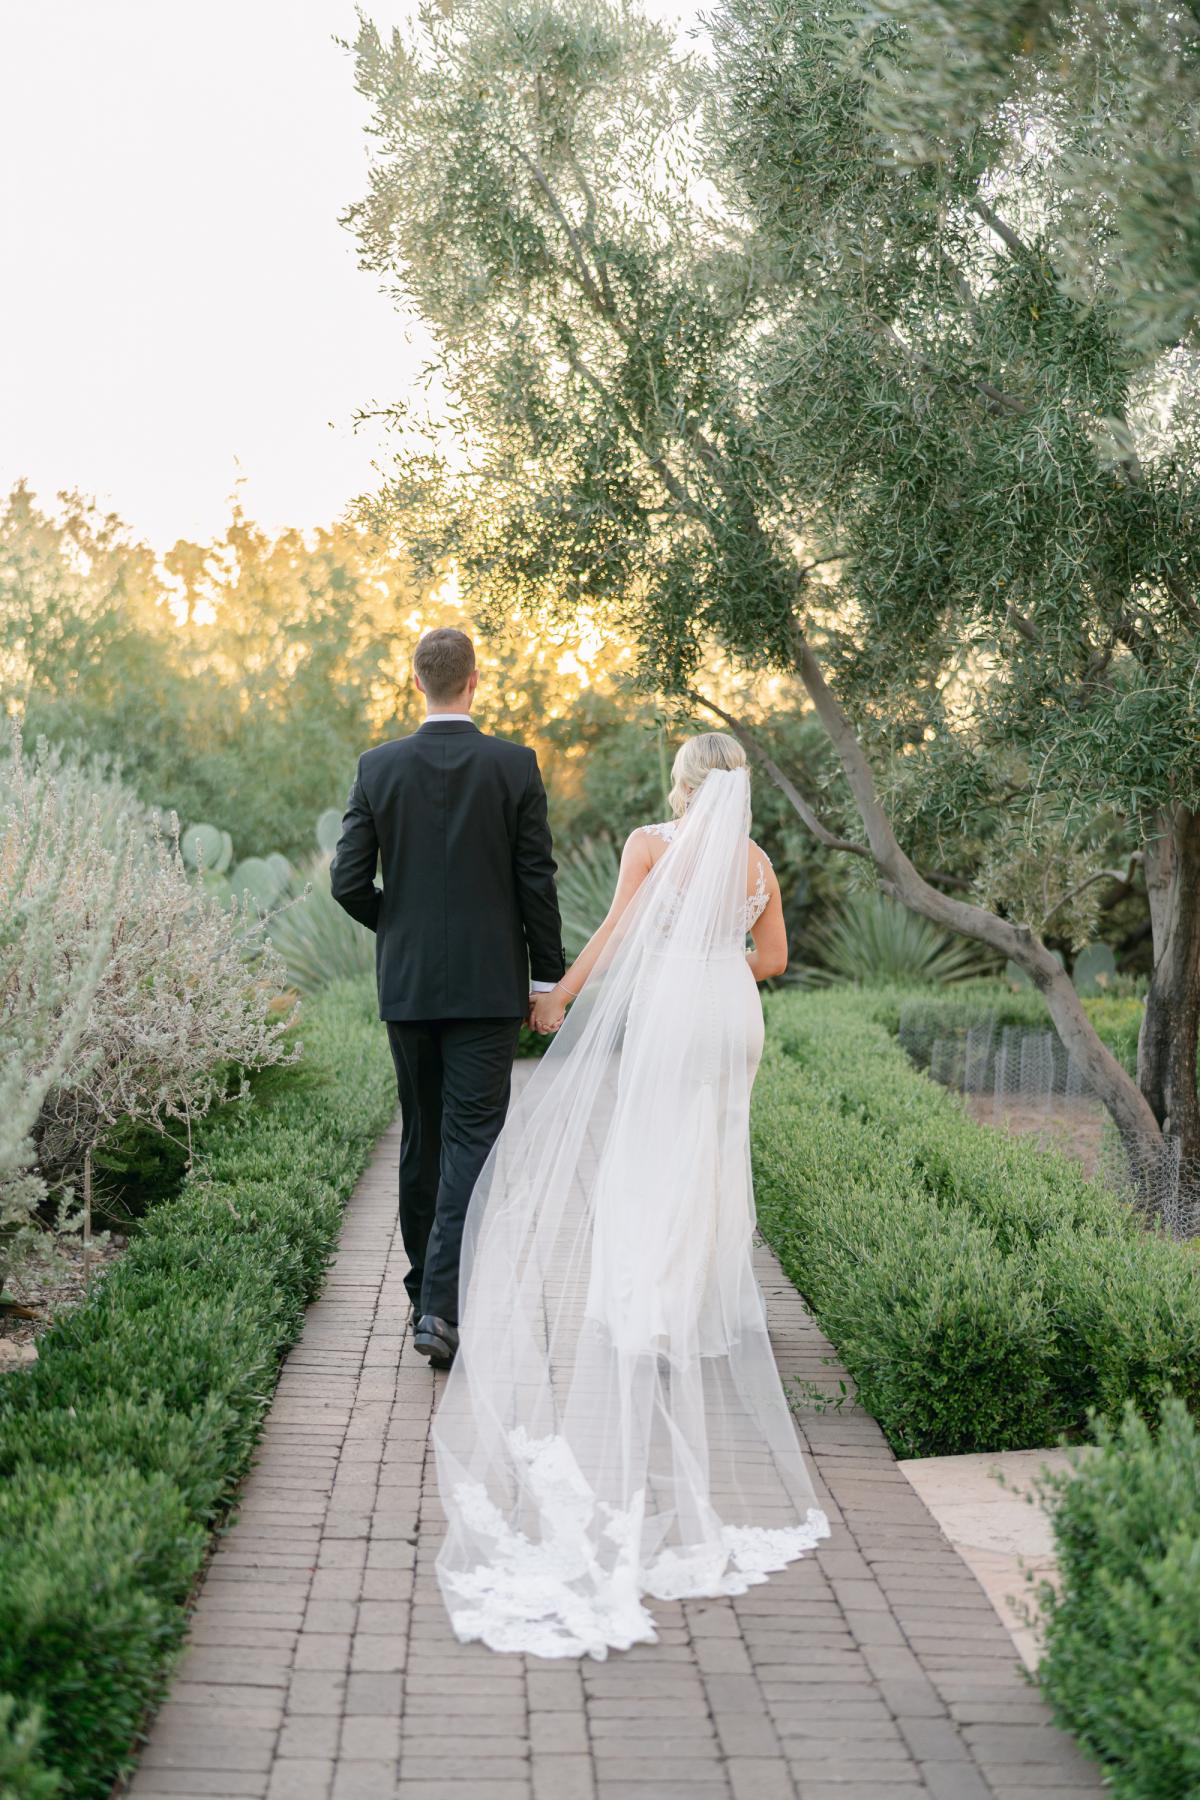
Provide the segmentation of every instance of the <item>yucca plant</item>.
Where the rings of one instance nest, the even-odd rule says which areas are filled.
[[[841,981],[867,985],[884,982],[947,984],[996,972],[994,962],[975,943],[943,933],[925,919],[880,892],[852,895],[837,918],[809,933],[807,943],[818,961],[804,968],[800,978],[810,985],[830,985]]]
[[[299,991],[311,994],[334,980],[375,974],[374,934],[351,918],[332,897],[329,878],[330,856],[318,854],[291,885],[291,899],[268,918],[266,928],[270,940],[286,964],[290,981]]]
[[[577,956],[607,914],[616,887],[619,865],[618,853],[611,839],[603,835],[595,838],[585,837],[564,855],[557,882],[564,946],[569,958]]]

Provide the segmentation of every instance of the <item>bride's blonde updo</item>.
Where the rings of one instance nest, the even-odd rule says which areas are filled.
[[[680,818],[708,775],[715,770],[732,770],[747,767],[746,753],[738,740],[726,733],[715,731],[698,734],[684,741],[676,755],[672,767],[672,786],[668,797],[673,815]]]

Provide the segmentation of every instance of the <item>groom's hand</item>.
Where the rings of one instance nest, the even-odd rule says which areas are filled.
[[[555,991],[531,994],[529,1023],[532,1029],[542,1034],[550,1034],[556,1031],[561,1025],[565,1016],[565,1010]]]

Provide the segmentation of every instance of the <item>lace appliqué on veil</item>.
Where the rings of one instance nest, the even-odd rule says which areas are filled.
[[[642,1602],[643,1594],[662,1600],[739,1595],[812,1549],[830,1533],[826,1514],[813,1507],[795,1527],[720,1526],[712,1544],[662,1549],[646,1564],[636,1567],[644,1513],[644,1492],[637,1493],[626,1512],[597,1501],[564,1437],[533,1438],[519,1426],[507,1434],[513,1460],[534,1505],[544,1535],[537,1543],[509,1524],[480,1482],[463,1482],[454,1489],[464,1522],[490,1542],[489,1560],[474,1569],[440,1577],[453,1596],[452,1621],[461,1642],[481,1641],[494,1650],[527,1653],[552,1658],[588,1656],[605,1661],[609,1649],[658,1640],[654,1620]]]

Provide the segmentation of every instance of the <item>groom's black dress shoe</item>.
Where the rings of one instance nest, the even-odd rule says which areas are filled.
[[[414,1328],[413,1344],[418,1353],[428,1357],[433,1368],[445,1370],[450,1367],[458,1347],[459,1335],[455,1326],[429,1313],[421,1317]]]

